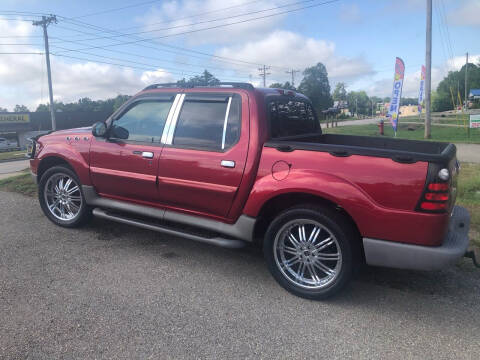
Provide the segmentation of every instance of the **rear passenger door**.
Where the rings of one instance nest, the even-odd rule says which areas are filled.
[[[242,178],[247,155],[249,126],[248,117],[248,99],[246,94],[224,93],[196,93],[185,93],[178,116],[172,122],[159,163],[159,200],[167,206],[191,212],[226,218],[236,194]]]

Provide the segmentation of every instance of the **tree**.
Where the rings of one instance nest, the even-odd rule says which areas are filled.
[[[345,83],[341,82],[340,82],[336,84],[336,85],[332,96],[334,101],[346,101],[347,99],[347,93]]]
[[[457,106],[459,105],[458,94],[460,94],[461,102],[464,102],[465,85],[464,81],[465,77],[465,72],[466,64],[458,71],[450,71],[446,77],[440,82],[436,90],[436,95],[434,99],[432,99],[432,110],[436,112],[450,110],[454,108],[454,102]],[[473,88],[480,88],[480,66],[468,62],[468,91]]]
[[[17,104],[14,108],[14,112],[17,113],[25,112],[29,112],[29,109],[24,105],[19,105]]]
[[[352,114],[355,113],[366,115],[371,115],[371,103],[369,98],[365,91],[352,91],[348,93],[347,98],[349,110]]]
[[[65,104],[62,102],[55,102],[55,107],[56,111],[96,111],[107,112],[112,113],[119,108],[122,104],[132,97],[128,95],[118,95],[117,97],[104,100],[92,100],[86,97],[80,99],[76,102],[67,103]],[[39,104],[36,110],[38,112],[48,112],[50,108],[48,104]]]
[[[5,108],[0,107],[0,113],[7,112],[9,111],[7,110],[9,109]]]
[[[205,86],[214,86],[219,84],[220,80],[214,77],[208,70],[204,70],[204,72],[200,75],[195,76],[186,81],[185,78],[181,80],[177,81],[177,85],[184,87]]]
[[[321,62],[316,65],[305,69],[303,73],[304,77],[301,82],[298,90],[309,97],[317,113],[327,109],[332,106],[333,102],[330,92],[330,87],[326,68]]]
[[[277,88],[291,90],[296,90],[294,86],[292,86],[288,81],[283,84],[279,83],[273,83],[268,87],[273,88]]]

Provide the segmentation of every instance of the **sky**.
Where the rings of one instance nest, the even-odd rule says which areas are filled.
[[[232,0],[225,2],[214,0],[170,0],[164,1],[128,0],[79,1],[49,0],[2,0],[0,4],[0,106],[12,110],[16,104],[23,104],[33,110],[41,103],[49,102],[42,28],[32,25],[31,20],[39,20],[42,14],[55,14],[58,22],[48,25],[54,98],[58,101],[69,102],[85,97],[97,100],[124,94],[132,95],[151,83],[170,82],[196,75],[207,69],[221,80],[250,82],[257,86],[263,85],[258,69],[265,64],[268,68],[267,84],[291,80],[290,70],[295,70],[295,84],[300,84],[303,69],[321,62],[326,66],[332,90],[337,82],[344,82],[349,90],[365,90],[369,96],[387,96],[391,94],[395,57],[402,57],[406,67],[403,97],[418,97],[421,64],[425,64],[426,0],[262,0]],[[435,88],[448,71],[457,70],[465,63],[465,52],[470,52],[470,62],[480,63],[480,0],[433,0],[432,88]]]

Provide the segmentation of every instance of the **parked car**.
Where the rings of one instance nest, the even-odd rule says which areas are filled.
[[[93,127],[58,131],[34,139],[30,161],[32,174],[38,180],[40,205],[47,217],[58,226],[75,227],[89,220],[92,214],[101,218],[224,247],[237,248],[249,243],[261,244],[270,271],[279,284],[292,293],[306,298],[321,299],[333,295],[346,285],[359,263],[405,269],[428,270],[441,269],[464,256],[468,243],[469,215],[465,209],[454,205],[459,168],[454,144],[369,137],[323,134],[314,109],[308,98],[294,91],[278,89],[257,89],[249,84],[227,83],[214,87],[174,88],[153,84],[137,94],[104,122],[95,123]]]
[[[18,146],[18,144],[17,143],[6,138],[0,137],[0,151],[8,151],[16,149]]]

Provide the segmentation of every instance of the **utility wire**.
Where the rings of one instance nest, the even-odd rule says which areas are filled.
[[[265,15],[257,17],[250,18],[228,23],[198,29],[194,29],[182,32],[172,34],[168,34],[160,36],[156,36],[151,38],[146,38],[138,39],[134,41],[124,42],[124,44],[128,44],[172,37],[182,35],[208,30],[229,26],[240,24],[252,21],[259,20],[272,17],[294,12],[299,11],[310,8],[321,6],[340,1],[341,0],[331,0],[311,5],[283,11],[272,14]],[[170,28],[165,28],[156,30],[152,30],[127,34],[116,35],[110,36],[98,37],[80,40],[83,41],[89,41],[103,39],[108,39],[154,32],[159,31],[168,30],[176,27],[172,27]],[[278,9],[282,7],[273,8],[254,12],[250,13],[255,13],[267,11],[271,11],[273,9]],[[224,19],[218,20],[212,20],[196,23],[198,24],[215,21],[219,21]],[[239,17],[237,16],[233,16],[231,17],[227,17],[226,19],[230,18]],[[238,16],[244,16],[249,13],[246,13]],[[186,26],[195,25],[196,24],[190,24]],[[307,0],[309,2],[316,0]],[[177,27],[183,27],[183,25]],[[302,3],[306,1],[302,1]]]

